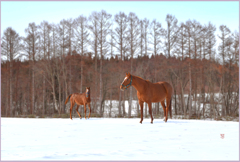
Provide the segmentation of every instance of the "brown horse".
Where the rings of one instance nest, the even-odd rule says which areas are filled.
[[[172,86],[168,83],[167,82],[163,82],[151,83],[150,81],[142,79],[142,78],[129,74],[131,73],[126,73],[126,75],[120,87],[121,91],[122,90],[129,88],[132,85],[137,91],[137,95],[139,102],[139,103],[141,110],[141,118],[140,123],[142,123],[143,119],[143,104],[145,101],[148,105],[149,109],[149,113],[151,116],[151,123],[153,123],[152,110],[152,102],[161,102],[164,112],[164,119],[166,123],[168,119],[168,111],[170,111],[170,116],[172,119],[171,104],[171,100],[173,92]],[[167,107],[166,107],[164,102],[165,98],[167,102]]]
[[[72,114],[71,116],[72,110],[72,109],[75,103],[77,104],[76,110],[81,120],[81,116],[79,112],[78,111],[79,105],[84,105],[85,118],[86,120],[86,105],[88,105],[89,111],[88,119],[90,116],[91,112],[90,101],[91,103],[90,94],[90,87],[86,87],[86,93],[76,93],[70,94],[67,98],[65,102],[65,106],[66,105],[70,97],[71,106],[70,109],[70,119],[72,119]]]

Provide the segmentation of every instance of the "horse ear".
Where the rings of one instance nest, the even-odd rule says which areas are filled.
[[[128,75],[128,73],[125,74]]]

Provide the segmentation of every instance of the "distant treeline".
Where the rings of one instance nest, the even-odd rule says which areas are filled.
[[[179,24],[175,16],[168,14],[166,18],[167,28],[163,28],[160,22],[156,20],[150,22],[147,18],[140,20],[135,13],[126,14],[121,12],[113,16],[103,10],[99,12],[93,12],[88,18],[82,15],[75,19],[62,20],[59,24],[51,24],[45,21],[37,25],[33,22],[25,29],[26,37],[19,36],[15,30],[10,27],[5,30],[1,40],[1,56],[6,60],[1,62],[1,116],[13,116],[26,115],[49,116],[56,113],[61,114],[67,113],[69,108],[64,105],[66,97],[71,93],[84,92],[86,86],[91,87],[92,111],[97,116],[104,116],[104,100],[119,100],[119,117],[131,117],[131,111],[126,115],[123,100],[137,100],[135,88],[131,88],[124,92],[120,92],[119,87],[127,71],[152,82],[167,81],[173,85],[174,89],[173,104],[172,103],[173,114],[181,115],[185,118],[194,117],[198,118],[205,117],[216,118],[228,116],[238,117],[239,97],[239,32],[232,33],[226,25],[219,26],[221,34],[217,36],[221,43],[216,47],[216,28],[211,22],[203,25],[194,19]],[[161,107],[158,103],[153,107],[155,115],[159,115]],[[132,104],[126,109],[131,110]]]

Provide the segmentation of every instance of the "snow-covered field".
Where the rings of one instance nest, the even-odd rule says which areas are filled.
[[[1,160],[239,160],[239,122],[210,121],[188,120],[170,120],[166,124],[160,119],[155,119],[154,124],[150,124],[150,119],[144,119],[142,124],[139,123],[140,119],[123,119],[91,118],[88,120],[76,118],[71,119],[37,119],[1,118]],[[221,138],[221,134],[224,134],[224,138]]]

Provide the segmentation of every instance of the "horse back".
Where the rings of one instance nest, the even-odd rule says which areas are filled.
[[[168,95],[172,96],[173,92],[173,89],[170,83],[163,81],[164,82],[160,82],[154,83],[163,89],[164,87],[164,89],[167,94]]]
[[[166,98],[171,97],[172,95],[172,89],[171,85],[167,82],[156,82],[158,83],[153,83],[149,86],[152,88],[150,88],[151,90],[152,102],[159,102],[165,99]]]

